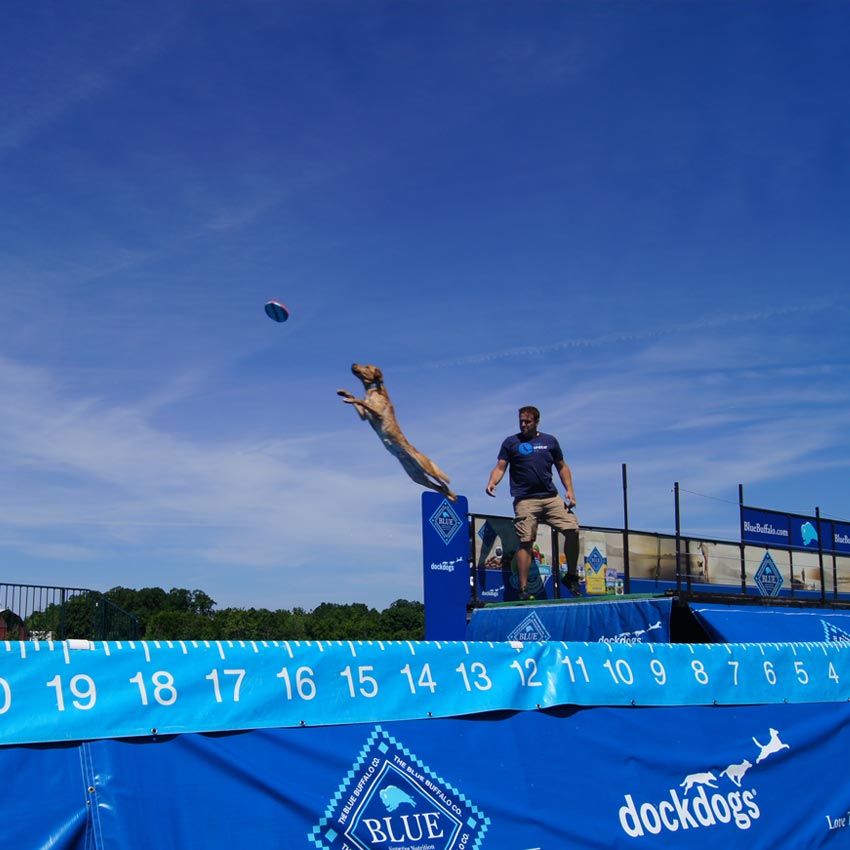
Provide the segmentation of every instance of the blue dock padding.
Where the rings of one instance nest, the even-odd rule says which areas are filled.
[[[512,606],[503,605],[474,610],[467,626],[466,639],[476,641],[484,640],[495,641],[515,640],[598,641],[612,643],[665,643],[670,641],[671,598],[621,599],[534,605],[528,603]]]
[[[850,642],[850,611],[842,610],[782,607],[740,606],[709,603],[690,603],[689,608],[708,634],[718,642],[769,642],[782,641],[813,642]]]

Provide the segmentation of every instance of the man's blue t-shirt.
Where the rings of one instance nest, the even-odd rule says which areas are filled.
[[[538,433],[534,438],[523,439],[520,434],[511,435],[503,441],[497,459],[507,461],[509,465],[510,491],[513,499],[534,498],[546,498],[557,494],[557,489],[553,483],[552,472],[553,465],[563,460],[563,454],[557,439],[550,434]]]

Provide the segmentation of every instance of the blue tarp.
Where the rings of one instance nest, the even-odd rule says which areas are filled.
[[[850,748],[850,644],[701,644],[570,642],[177,642],[152,643],[0,643],[0,770],[7,782],[1,809],[7,846],[31,850],[230,850],[234,847],[328,850],[495,850],[629,848],[824,847],[846,843],[850,783],[838,754]]]
[[[822,609],[805,609],[782,607],[740,606],[717,604],[690,604],[689,608],[709,635],[718,642],[745,643],[770,642],[850,642],[850,611]]]
[[[850,749],[850,705],[832,703],[820,705],[654,708],[568,708],[457,718],[171,736],[129,740],[106,740],[49,746],[0,748],[0,767],[7,782],[3,805],[4,843],[19,850],[210,850],[300,848],[307,850],[496,850],[618,848],[665,850],[734,847],[760,848],[845,846],[848,840],[847,813],[850,785],[840,754]]]
[[[473,613],[466,631],[466,640],[483,641],[528,640],[597,641],[611,643],[665,643],[670,641],[670,620],[672,601],[669,597],[652,599],[573,602],[557,604],[505,606],[477,609]]]

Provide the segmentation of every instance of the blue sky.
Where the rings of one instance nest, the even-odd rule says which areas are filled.
[[[501,440],[516,429],[516,408],[530,402],[542,410],[541,429],[558,435],[573,471],[580,519],[585,525],[622,526],[621,464],[628,466],[630,526],[646,531],[673,531],[673,483],[680,482],[684,532],[736,540],[738,484],[750,505],[850,519],[850,353],[847,282],[850,259],[850,5],[830,2],[314,2],[122,2],[86,6],[48,0],[6,8],[0,42],[0,396],[0,555],[3,581],[97,588],[158,586],[205,589],[222,607],[312,608],[322,602],[363,602],[376,607],[421,596],[420,490],[334,391],[358,389],[351,362],[379,364],[407,438],[441,465],[474,512],[512,513],[506,486],[494,501],[483,492]],[[291,320],[275,325],[262,311],[271,297],[289,305]]]

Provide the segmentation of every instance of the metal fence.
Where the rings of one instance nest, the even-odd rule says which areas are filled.
[[[139,624],[137,618],[111,602],[99,592],[88,589],[0,583],[0,640],[63,640],[73,638],[95,640],[130,640],[138,638]]]
[[[602,583],[597,593],[623,592],[628,593],[675,593],[680,599],[713,596],[728,602],[742,597],[769,598],[774,604],[786,601],[842,607],[850,605],[850,556],[836,553],[802,552],[706,538],[587,526],[580,528],[578,571],[581,576],[588,561],[600,567]],[[513,560],[519,545],[511,517],[469,513],[472,573],[471,602],[501,601],[501,596],[493,588],[506,588],[514,572]],[[547,525],[540,524],[533,554],[539,563],[541,575],[556,574],[564,568],[564,556],[561,550],[562,538]],[[759,585],[759,574],[767,559],[779,585],[773,595],[767,596]]]

